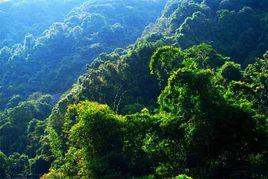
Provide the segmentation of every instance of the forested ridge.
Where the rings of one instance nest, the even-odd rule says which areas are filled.
[[[164,0],[151,1],[143,0],[120,1],[116,0],[95,1],[43,1],[39,0],[33,1],[11,1],[0,2],[0,9],[3,14],[0,14],[1,22],[6,23],[1,30],[1,40],[4,45],[0,50],[0,125],[0,150],[10,158],[8,164],[4,164],[3,175],[9,177],[32,175],[37,176],[42,174],[48,170],[51,160],[39,160],[37,153],[39,150],[46,123],[45,119],[50,115],[52,107],[58,100],[62,93],[66,91],[86,69],[86,65],[91,63],[95,57],[104,52],[111,52],[116,48],[125,47],[129,44],[135,42],[136,38],[140,36],[147,25],[154,22],[160,14],[165,2]],[[64,13],[67,6],[74,8],[68,12]],[[26,30],[28,34],[23,38]],[[47,13],[42,13],[42,11],[47,11]],[[53,21],[50,26],[49,21]],[[21,28],[19,31],[17,25]],[[36,26],[41,29],[35,29]],[[17,23],[19,20],[21,24]]]
[[[69,88],[78,76],[83,73],[85,66],[101,53],[109,52],[116,48],[124,47],[130,43],[135,42],[136,38],[141,34],[145,26],[156,19],[163,4],[161,0],[157,1],[139,1],[133,0],[128,2],[120,1],[89,1],[84,3],[67,14],[63,22],[55,22],[39,36],[35,37],[31,34],[26,36],[23,42],[10,47],[6,46],[1,49],[0,56],[1,62],[0,81],[1,87],[0,91],[2,95],[0,107],[5,108],[9,100],[15,95],[27,96],[36,91],[44,93],[55,94],[62,93]]]
[[[268,2],[264,0],[207,0],[129,1],[93,1],[89,0],[76,7],[66,15],[64,22],[55,23],[36,38],[31,35],[26,36],[23,43],[9,47],[3,47],[0,53],[1,67],[1,104],[2,112],[0,116],[0,177],[31,176],[42,176],[42,178],[65,178],[69,177],[86,178],[227,178],[268,178],[268,57]]]
[[[86,0],[67,0],[63,1],[57,0],[34,0],[30,1],[24,0],[2,0],[0,3],[0,19],[1,23],[0,36],[0,48],[6,45],[13,45],[22,41],[27,34],[39,35],[50,25],[56,21],[62,21],[64,17],[71,9],[85,1]]]

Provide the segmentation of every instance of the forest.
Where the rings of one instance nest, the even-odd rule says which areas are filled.
[[[175,178],[179,179],[234,178],[268,178],[268,0],[262,0],[63,0],[0,0],[0,178],[39,178],[43,179],[56,178]]]

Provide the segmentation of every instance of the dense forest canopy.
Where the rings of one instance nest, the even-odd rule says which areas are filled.
[[[268,0],[128,0],[40,1],[15,1],[0,2],[0,21],[4,24],[0,32],[0,178],[26,177],[61,178],[177,178],[181,179],[200,178],[268,178],[268,14]],[[31,18],[31,8],[37,11],[32,11],[35,16]],[[5,14],[10,9],[13,13]]]
[[[2,0],[0,3],[0,19],[1,23],[0,36],[0,47],[7,45],[12,45],[21,42],[27,34],[32,34],[36,36],[40,34],[53,23],[56,21],[62,21],[64,17],[71,9],[85,1],[85,0],[32,0],[33,1],[25,0]]]
[[[67,14],[64,21],[54,23],[39,36],[36,37],[32,34],[25,36],[23,42],[12,46],[5,46],[0,51],[0,63],[1,67],[0,74],[0,90],[1,108],[6,108],[5,104],[15,95],[27,96],[35,92],[49,93],[55,95],[62,93],[69,88],[75,81],[78,76],[83,73],[85,66],[101,53],[108,52],[120,47],[124,47],[130,43],[135,42],[136,38],[141,34],[145,26],[154,21],[159,14],[164,1],[144,1],[132,0],[130,1],[88,1],[75,8]]]

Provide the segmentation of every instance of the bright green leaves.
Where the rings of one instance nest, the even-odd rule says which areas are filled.
[[[48,176],[58,175],[92,177],[146,176],[151,175],[155,177],[173,177],[183,173],[197,177],[205,175],[209,177],[230,176],[233,171],[240,171],[239,165],[254,168],[246,173],[250,175],[261,166],[254,166],[254,162],[265,164],[263,149],[267,147],[266,138],[266,124],[264,116],[257,114],[253,104],[249,101],[257,89],[264,89],[266,68],[263,60],[249,67],[244,75],[240,66],[217,53],[210,45],[202,44],[185,50],[176,47],[166,46],[158,49],[153,55],[150,62],[151,73],[157,77],[163,89],[158,99],[159,108],[155,108],[154,114],[147,109],[142,109],[143,105],[136,103],[130,103],[123,108],[136,114],[124,116],[117,115],[106,105],[85,101],[69,107],[65,116],[63,130],[63,137],[66,143],[66,151],[60,159],[61,163]],[[233,169],[228,174],[220,172],[229,168]],[[241,81],[246,77],[253,82]]]
[[[264,120],[261,116],[255,117],[256,112],[249,101],[248,94],[253,92],[252,85],[241,81],[243,73],[240,66],[233,62],[229,62],[208,45],[204,44],[199,46],[195,46],[184,51],[184,58],[180,64],[180,67],[176,66],[171,70],[167,85],[159,97],[158,101],[161,111],[166,111],[167,118],[162,116],[161,121],[165,122],[163,126],[168,125],[164,134],[168,131],[174,134],[179,133],[180,138],[173,138],[172,135],[165,135],[163,139],[158,135],[151,135],[147,136],[147,144],[152,147],[153,156],[160,153],[165,153],[176,148],[176,152],[171,154],[174,158],[169,158],[169,160],[162,160],[160,165],[156,168],[156,173],[167,176],[168,171],[171,172],[176,165],[169,162],[183,163],[181,167],[189,167],[191,172],[203,173],[207,170],[214,176],[218,175],[219,170],[230,167],[234,170],[238,170],[237,161],[242,165],[251,165],[247,159],[237,160],[237,158],[248,158],[251,156],[258,156],[261,151],[255,151],[253,146],[267,146],[267,142],[265,142],[265,133],[263,129]],[[260,71],[265,71],[266,68],[264,64],[259,62],[250,67],[250,72],[255,74],[250,78],[264,86],[265,77],[260,78]],[[201,169],[195,168],[201,165],[208,166]],[[231,160],[227,161],[221,157],[225,157]],[[176,145],[172,144],[173,139],[176,141]],[[228,84],[225,82],[229,82],[229,88],[225,88]],[[260,162],[265,162],[262,158]],[[165,148],[161,147],[164,143]],[[257,89],[264,89],[260,87]]]
[[[186,176],[188,175],[181,174],[183,175],[179,175],[175,178],[178,179],[191,179],[193,178]]]
[[[206,101],[211,99],[209,97],[217,98],[218,94],[217,90],[213,86],[213,72],[209,70],[194,70],[183,68],[175,72],[169,79],[168,85],[162,93],[159,98],[159,103],[161,108],[173,113],[178,114],[181,112],[185,113],[185,115],[189,115],[196,105],[202,105],[199,104],[200,100]]]
[[[76,163],[79,167],[71,173],[64,173],[68,175],[78,175],[95,177],[105,175],[116,175],[118,169],[114,165],[110,165],[114,162],[118,162],[120,161],[120,153],[122,149],[122,138],[121,129],[122,117],[113,113],[107,105],[102,105],[87,101],[85,101],[75,105],[70,106],[66,114],[65,131],[68,138],[68,150],[64,160],[66,161],[61,170],[68,172],[66,169],[75,167]],[[119,162],[118,167],[121,166]]]
[[[47,131],[48,134],[49,132],[48,139],[50,147],[50,150],[55,157],[60,158],[61,158],[63,154],[62,153],[62,142],[61,142],[59,137],[55,130],[51,127],[49,127],[51,126],[47,127],[46,131]]]
[[[150,62],[150,70],[152,74],[156,76],[160,83],[161,87],[165,86],[170,75],[175,71],[181,68],[186,67],[192,69],[198,69],[196,68],[205,69],[216,69],[222,66],[228,58],[224,57],[215,51],[210,45],[206,44],[199,44],[201,45],[194,46],[185,50],[175,47],[171,46],[167,46],[159,48],[153,55]]]
[[[187,55],[187,57],[192,59],[197,63],[200,68],[205,69],[207,68],[216,69],[223,65],[225,61],[229,60],[229,58],[222,55],[217,52],[211,45],[204,43],[202,43],[202,44],[194,46],[191,47],[185,50],[185,52]]]
[[[263,114],[267,115],[268,113],[268,90],[267,92],[268,86],[268,58],[267,53],[266,53],[263,58],[265,59],[259,59],[253,64],[248,66],[245,71],[244,77],[246,82],[248,82],[252,87],[254,91],[254,95],[250,94],[251,98],[257,109],[259,109]]]
[[[70,133],[69,138],[73,145],[80,147],[86,146],[88,145],[93,147],[92,151],[92,155],[104,155],[108,152],[107,149],[113,150],[113,146],[117,146],[118,143],[120,138],[117,130],[120,123],[119,116],[117,116],[105,105],[100,105],[96,103],[83,102],[75,107],[78,113],[77,119],[77,123],[70,129]]]
[[[168,46],[164,46],[166,47],[159,48],[153,55],[150,62],[150,68],[151,74],[154,74],[158,79],[161,83],[163,83],[167,81],[167,79],[170,75],[173,70],[180,67],[181,65],[181,63],[185,57],[184,52],[179,48]]]
[[[252,114],[254,111],[251,107],[249,102],[241,95],[238,103],[229,96],[225,96],[226,90],[223,90],[225,85],[222,81],[220,76],[217,72],[207,69],[193,69],[185,67],[174,72],[169,79],[167,86],[159,97],[159,103],[162,110],[172,114],[167,121],[171,121],[178,126],[177,132],[183,131],[182,137],[178,141],[179,146],[186,149],[184,153],[180,153],[179,157],[185,156],[184,167],[190,167],[191,171],[202,172],[197,167],[201,165],[208,166],[201,169],[210,171],[213,176],[217,176],[218,169],[224,169],[226,165],[237,171],[236,163],[238,162],[242,165],[249,165],[247,160],[237,160],[237,158],[246,158],[250,155],[257,155],[260,150],[256,153],[253,146],[262,146],[264,142],[263,138],[265,135],[262,130],[257,130],[260,126],[262,119],[256,123],[255,119]],[[231,160],[226,161],[220,158],[224,156]],[[171,138],[166,138],[161,142],[170,141]],[[175,118],[178,122],[173,122]],[[212,166],[210,162],[215,163]],[[257,141],[253,140],[257,137]],[[173,158],[175,160],[180,157]],[[261,133],[262,137],[259,136]]]

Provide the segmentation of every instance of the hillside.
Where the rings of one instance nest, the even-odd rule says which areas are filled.
[[[35,157],[37,151],[40,146],[41,138],[44,133],[44,128],[46,124],[44,120],[49,116],[52,107],[59,98],[61,94],[71,87],[79,75],[83,73],[86,69],[86,65],[91,63],[93,59],[102,53],[112,51],[116,48],[125,47],[129,44],[135,42],[136,38],[141,35],[144,28],[150,23],[154,22],[159,15],[165,1],[138,0],[122,1],[114,0],[100,1],[90,0],[81,4],[69,12],[61,22],[55,22],[41,34],[37,36],[30,34],[25,37],[22,43],[3,47],[0,52],[0,149],[8,158],[9,164],[4,166],[4,174],[10,177],[14,177],[20,175],[38,175],[45,172],[49,167],[47,163],[41,163],[42,167],[34,171],[33,166],[30,171],[29,163],[36,163],[31,158]],[[45,5],[41,4],[39,8],[45,8]],[[27,29],[21,29],[21,33],[24,33]],[[13,173],[12,167],[18,168]],[[28,0],[23,3],[32,4]],[[58,9],[57,11],[63,12],[63,10]],[[8,25],[4,27],[13,28]],[[14,0],[8,3],[15,3]],[[45,4],[51,1],[44,1]],[[14,22],[14,25],[20,25]],[[21,6],[21,2],[17,2]],[[20,161],[21,165],[17,165]],[[43,26],[36,24],[39,27]]]
[[[4,0],[0,2],[0,20],[1,24],[0,33],[0,49],[6,45],[10,46],[23,41],[24,37],[28,34],[32,34],[38,36],[47,28],[56,21],[62,21],[64,17],[71,9],[80,4],[86,0],[67,0],[63,1],[59,0],[34,0],[30,1],[24,0]]]
[[[89,1],[71,11],[66,17],[64,22],[58,22],[53,24],[37,38],[32,35],[27,35],[22,44],[18,44],[11,47],[6,46],[1,49],[0,54],[1,67],[0,74],[0,94],[2,94],[0,107],[3,109],[8,102],[13,96],[18,95],[25,97],[35,92],[48,93],[54,95],[62,93],[66,90],[71,87],[77,77],[84,72],[86,64],[90,64],[93,59],[103,52],[109,52],[120,47],[124,47],[130,43],[135,42],[136,38],[141,34],[144,27],[155,20],[163,3],[156,1],[137,1],[133,0],[126,3],[122,1]]]
[[[268,2],[264,0],[172,0],[165,1],[116,0],[90,0],[73,9],[66,17],[64,21],[55,23],[39,37],[26,36],[23,44],[3,48],[0,52],[1,65],[0,72],[0,91],[2,113],[0,117],[0,177],[31,176],[41,176],[45,178],[164,178],[267,178],[268,155]]]
[[[100,56],[88,69],[87,73],[80,77],[78,82],[60,101],[54,108],[49,120],[47,131],[51,141],[52,153],[57,159],[52,167],[62,175],[89,175],[93,177],[114,175],[118,176],[143,176],[148,175],[164,177],[173,177],[181,173],[196,177],[262,176],[267,174],[264,169],[266,165],[267,135],[267,73],[267,55],[261,56],[266,52],[267,31],[265,27],[266,12],[268,7],[266,1],[169,1],[157,23],[147,27],[142,37],[133,45],[122,51]],[[75,142],[82,140],[79,136],[82,129],[86,130],[86,138],[93,139],[77,146]],[[97,112],[91,109],[99,108],[97,103],[81,102],[85,100],[94,101],[104,104],[108,104],[110,108],[101,106]],[[76,156],[70,158],[69,154],[77,153],[78,158],[83,156],[88,158],[82,161],[77,161]],[[114,138],[120,138],[120,145],[113,144],[113,135],[120,135]],[[110,124],[113,129],[106,135],[102,134]],[[114,145],[118,147],[111,151],[104,150],[110,145]],[[83,153],[83,150],[95,149],[97,153]],[[258,166],[252,163],[253,158],[260,162]],[[238,125],[247,125],[243,130],[239,130]],[[102,114],[106,114],[101,121],[97,120]],[[256,142],[251,141],[251,136],[256,136]],[[117,163],[125,162],[121,169]],[[67,166],[72,173],[65,173]],[[55,138],[61,144],[55,146]],[[104,143],[93,142],[102,139]],[[114,113],[124,114],[127,116],[120,116]],[[74,167],[76,162],[81,168]],[[99,165],[107,168],[100,170]],[[253,145],[261,147],[255,150]],[[212,45],[199,44],[204,42]],[[263,59],[254,62],[259,57]],[[96,133],[95,125],[99,127]],[[186,151],[179,151],[183,147]],[[88,160],[93,163],[87,165]],[[235,139],[231,136],[240,136]],[[247,145],[245,150],[242,145]],[[114,155],[119,156],[114,160]],[[103,174],[103,170],[109,173]],[[51,172],[52,176],[57,173]],[[253,62],[252,66],[247,64]]]

